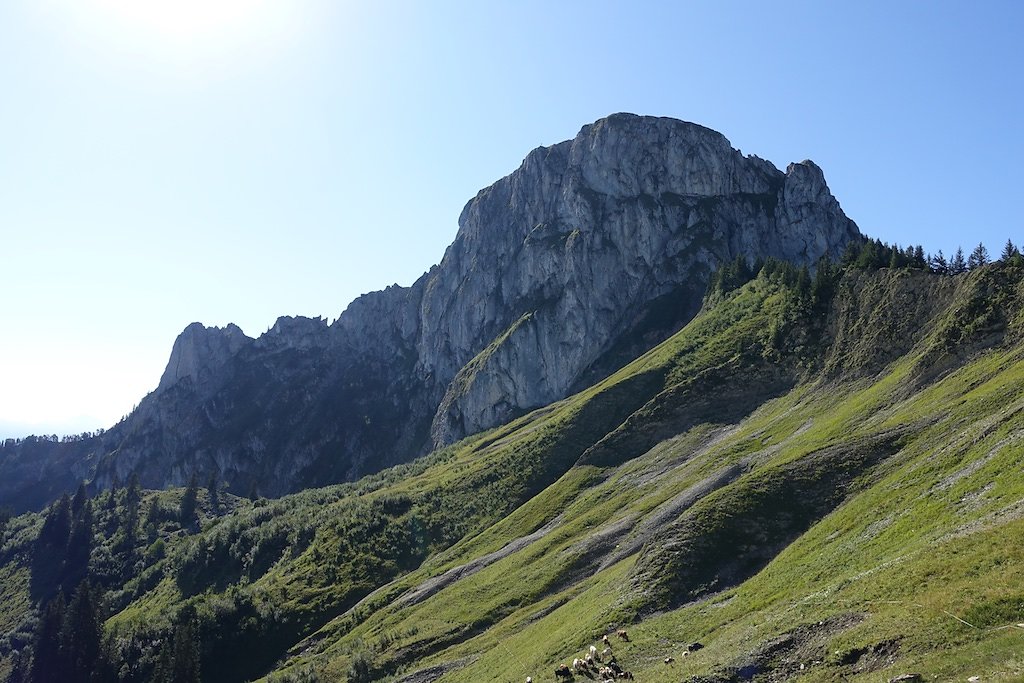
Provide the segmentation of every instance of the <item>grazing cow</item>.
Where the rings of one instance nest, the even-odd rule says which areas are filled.
[[[621,629],[616,632],[617,636],[623,640],[628,642],[630,640],[628,634],[626,630],[621,630]]]
[[[666,664],[670,664],[674,662],[675,661],[674,657],[669,656],[664,659],[664,663]]]
[[[586,666],[583,660],[579,658],[575,658],[572,665],[572,669],[577,672],[583,672]]]
[[[526,683],[533,683],[533,680],[531,676],[527,676],[525,682]]]
[[[690,644],[687,648],[689,652],[695,652],[705,647],[699,642],[695,642]]]
[[[560,664],[555,670],[556,679],[560,680],[560,679],[564,678],[568,680],[572,680],[573,678],[572,672],[568,666],[564,664]]]
[[[603,635],[602,637],[602,641],[604,645],[608,646],[610,645],[610,641],[608,635]]]
[[[622,668],[618,664],[616,661],[610,661],[607,666],[607,667],[615,673],[618,674],[623,672]]]

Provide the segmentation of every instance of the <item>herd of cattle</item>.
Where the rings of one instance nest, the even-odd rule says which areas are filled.
[[[602,639],[603,649],[599,651],[596,645],[591,645],[587,654],[581,658],[575,658],[572,662],[571,666],[566,664],[559,665],[555,670],[556,680],[574,681],[576,674],[584,676],[592,680],[613,681],[619,679],[634,680],[632,672],[623,669],[616,660],[611,648],[611,641],[608,635],[604,635]],[[688,646],[682,654],[686,655],[703,647],[702,643],[696,642]],[[628,642],[630,638],[625,630],[617,630],[616,635],[622,640]],[[664,664],[671,664],[676,660],[672,657],[665,657]],[[532,677],[527,677],[526,683],[533,683]]]
[[[563,664],[555,669],[556,679],[570,681],[578,674],[593,679],[599,678],[603,681],[612,681],[618,679],[634,680],[633,674],[623,669],[618,663],[612,651],[609,637],[605,635],[602,639],[604,647],[600,652],[595,645],[590,645],[589,652],[582,658],[575,658],[571,666]],[[624,641],[629,641],[628,633],[624,630],[617,630],[616,635]],[[527,678],[527,683],[532,683],[532,679]]]

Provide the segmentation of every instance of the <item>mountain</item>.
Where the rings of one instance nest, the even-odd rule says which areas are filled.
[[[221,329],[192,324],[176,340],[160,385],[122,422],[98,436],[61,443],[40,440],[7,444],[0,452],[0,501],[21,510],[37,508],[88,479],[96,491],[137,475],[145,487],[162,488],[215,476],[235,493],[276,496],[314,486],[355,479],[447,445],[562,398],[605,377],[683,326],[699,309],[712,271],[739,256],[812,265],[827,252],[836,255],[861,235],[829,191],[819,168],[810,161],[790,165],[784,173],[760,158],[740,154],[719,132],[673,119],[617,114],[584,127],[573,140],[533,150],[516,171],[480,192],[462,211],[457,236],[440,263],[409,287],[395,286],[357,298],[334,322],[285,317],[255,340],[233,325]]]
[[[89,652],[100,680],[150,681],[171,666],[192,670],[205,681],[399,681],[406,683],[555,679],[555,667],[581,657],[607,633],[616,662],[640,681],[660,682],[1022,680],[1019,625],[1024,622],[1024,448],[1024,259],[1016,256],[957,275],[937,274],[906,253],[869,242],[848,250],[840,264],[822,263],[812,278],[791,265],[770,260],[756,273],[717,278],[700,311],[682,328],[628,364],[580,391],[413,461],[352,482],[256,502],[198,488],[143,492],[131,486],[63,502],[10,520],[0,540],[0,676],[35,671],[35,651],[52,651],[57,662]],[[62,622],[90,624],[94,646],[49,637]],[[100,599],[79,587],[66,609],[50,598],[71,576],[91,582]],[[103,606],[104,616],[81,619],[90,604]]]

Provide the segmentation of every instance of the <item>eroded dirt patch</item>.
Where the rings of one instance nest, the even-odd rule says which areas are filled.
[[[835,635],[860,623],[866,616],[861,614],[839,614],[822,621],[803,624],[777,637],[760,644],[757,648],[728,666],[709,675],[696,676],[686,679],[685,683],[742,683],[750,680],[759,683],[781,683],[792,679],[814,668],[825,667],[842,667],[849,673],[871,672],[894,663],[899,646],[898,641],[887,641],[871,647],[849,651],[837,661],[829,658],[829,643]]]

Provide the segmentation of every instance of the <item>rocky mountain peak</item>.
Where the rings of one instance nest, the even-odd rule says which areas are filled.
[[[144,485],[156,488],[181,479],[185,472],[215,473],[234,490],[275,495],[305,487],[354,478],[416,456],[559,399],[607,375],[674,333],[698,312],[710,276],[719,265],[741,255],[751,259],[769,257],[810,264],[827,252],[837,254],[860,233],[829,191],[821,169],[807,160],[781,171],[766,160],[735,150],[724,136],[703,126],[667,118],[616,114],[583,127],[573,139],[531,151],[517,170],[476,193],[460,214],[456,236],[440,262],[409,287],[394,286],[358,297],[330,325],[319,319],[284,316],[256,341],[233,325],[216,329],[193,323],[177,338],[159,387],[87,457],[99,484],[138,471]]]
[[[425,286],[418,354],[422,371],[447,385],[431,430],[435,446],[500,423],[523,410],[559,399],[585,379],[613,369],[645,344],[625,350],[621,341],[630,337],[657,339],[695,314],[709,276],[717,265],[740,254],[812,263],[829,250],[834,253],[860,234],[829,192],[819,168],[810,162],[792,165],[786,174],[765,160],[735,151],[724,136],[705,127],[673,119],[617,114],[582,128],[573,140],[532,151],[518,170],[482,191],[463,209],[457,238]],[[677,300],[673,310],[654,314],[652,303],[670,295]]]
[[[190,380],[196,391],[202,393],[222,367],[244,346],[251,341],[237,325],[229,324],[225,327],[207,327],[200,323],[194,322],[186,327],[174,342],[169,360],[155,393],[161,393],[185,379]]]

